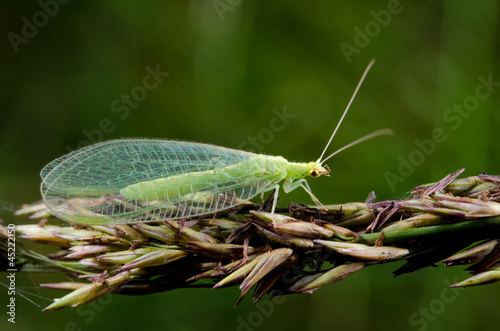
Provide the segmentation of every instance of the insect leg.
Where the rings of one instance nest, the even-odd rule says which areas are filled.
[[[278,184],[273,184],[275,185],[271,185],[264,189],[265,190],[261,193],[263,194],[265,192],[274,190],[274,194],[273,203],[271,210],[271,214],[273,218],[273,228],[275,224],[274,219],[274,214],[278,199],[279,189],[280,185]]]
[[[319,199],[315,197],[310,188],[306,179],[305,178],[301,178],[294,182],[290,181],[291,182],[285,182],[283,186],[285,193],[287,193],[294,190],[299,187],[301,187],[310,195],[311,199],[315,202],[317,206],[321,207],[326,210],[328,210],[319,200]]]
[[[273,203],[271,211],[271,214],[275,214],[274,213],[278,198],[280,184],[276,184],[266,187],[262,193],[274,190],[274,194]]]

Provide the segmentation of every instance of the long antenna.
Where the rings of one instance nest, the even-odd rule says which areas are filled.
[[[365,70],[352,96],[345,110],[334,131],[330,138],[317,162],[322,163],[323,161],[321,160],[329,146],[332,140],[340,126],[352,103],[365,78],[375,61],[375,59],[372,59]],[[331,157],[332,155],[328,156]]]
[[[362,137],[348,144],[331,154],[323,160],[322,159],[321,164],[328,160],[329,159],[333,156],[353,146],[362,142],[373,138],[382,135],[393,135],[393,131],[390,129],[382,129]]]

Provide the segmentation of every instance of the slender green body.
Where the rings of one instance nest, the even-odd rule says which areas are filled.
[[[255,177],[262,181],[280,182],[287,174],[287,167],[288,163],[284,158],[259,155],[256,156],[245,161],[239,162],[233,165],[216,167],[214,169],[202,171],[185,173],[165,178],[160,178],[150,181],[139,182],[126,187],[119,192],[126,197],[142,201],[161,200],[167,200],[178,199],[184,196],[204,191],[209,192],[215,187],[214,183],[221,183],[236,178]]]
[[[166,219],[178,219],[209,214],[231,208],[251,199],[257,195],[278,188],[278,183],[284,180],[283,187],[286,193],[300,186],[311,192],[301,179],[310,174],[312,169],[326,175],[328,171],[315,162],[307,163],[292,163],[279,156],[267,156],[205,144],[175,141],[137,139],[125,139],[105,142],[86,147],[57,159],[45,167],[41,173],[42,180],[41,193],[47,205],[55,215],[71,222],[83,224],[103,224],[145,222]]]

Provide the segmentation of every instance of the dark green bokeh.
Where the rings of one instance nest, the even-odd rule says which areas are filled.
[[[362,200],[374,189],[381,200],[400,196],[416,185],[435,180],[464,166],[468,176],[483,172],[500,174],[496,133],[499,122],[500,89],[474,103],[479,76],[499,82],[498,1],[469,2],[465,1],[333,1],[314,5],[303,1],[170,1],[165,3],[125,4],[120,1],[92,4],[73,2],[54,8],[51,0],[31,4],[3,3],[2,15],[0,142],[0,218],[7,223],[23,223],[29,220],[11,215],[11,210],[39,198],[39,171],[46,163],[89,140],[85,131],[96,141],[124,137],[151,137],[205,142],[236,148],[256,136],[260,145],[256,151],[298,161],[309,161],[317,159],[350,97],[366,65],[373,57],[377,60],[332,145],[332,151],[365,134],[387,126],[395,131],[395,137],[381,137],[344,152],[328,162],[333,171],[332,177],[310,180],[311,188],[324,204]],[[181,290],[140,297],[113,296],[86,307],[43,313],[34,305],[18,297],[16,326],[7,323],[4,307],[0,309],[0,328],[67,330],[75,329],[226,329],[247,330],[332,328],[354,330],[437,330],[441,329],[472,330],[486,329],[500,322],[497,312],[499,285],[448,292],[445,285],[468,277],[461,269],[432,268],[394,278],[390,274],[397,266],[387,265],[370,268],[310,295],[287,296],[278,303],[266,301],[254,307],[248,298],[236,309],[232,308],[239,293],[237,288],[217,290]],[[135,106],[124,111],[121,94],[139,93],[148,67],[170,73]],[[37,295],[37,283],[65,279],[60,275],[18,275],[17,287]],[[35,35],[14,46],[10,40],[23,37],[23,19],[40,24]],[[275,111],[285,109],[296,117],[272,132]],[[281,205],[290,201],[311,203],[307,194],[299,190],[281,197]],[[56,291],[42,291],[40,297],[29,296],[38,304],[46,306],[51,298],[63,295]],[[355,46],[359,48],[347,59],[340,46],[343,42]],[[6,290],[0,287],[0,308],[7,302]],[[440,130],[442,139],[430,145],[434,130]],[[456,105],[464,105],[462,114],[447,112]],[[44,15],[42,4],[55,15]],[[364,40],[358,31],[368,35]]]

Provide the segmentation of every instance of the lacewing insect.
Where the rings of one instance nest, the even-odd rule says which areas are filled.
[[[290,162],[280,156],[268,156],[206,144],[178,141],[139,139],[129,139],[113,140],[88,146],[63,156],[48,164],[41,172],[41,193],[46,204],[54,215],[70,222],[87,225],[147,222],[165,219],[178,219],[209,214],[228,209],[238,205],[268,191],[275,190],[272,214],[275,209],[281,181],[285,194],[301,186],[318,206],[323,206],[311,191],[305,177],[329,176],[330,170],[324,163],[334,155],[356,144],[380,135],[391,134],[391,130],[386,129],[374,132],[347,145],[322,159],[374,61],[373,59],[365,70],[340,120],[318,160],[307,163]]]

